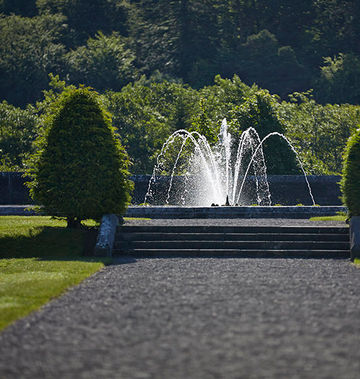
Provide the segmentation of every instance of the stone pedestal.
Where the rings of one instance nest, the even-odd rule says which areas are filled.
[[[106,256],[111,257],[116,231],[117,226],[119,223],[119,218],[113,214],[103,215],[101,222],[96,245],[95,248],[95,256]]]
[[[354,216],[356,217],[351,217],[350,222],[350,252],[350,257],[352,261],[356,258],[360,258],[360,216]]]

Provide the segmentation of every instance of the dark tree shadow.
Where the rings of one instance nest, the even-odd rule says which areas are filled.
[[[35,227],[30,230],[29,235],[25,236],[6,236],[0,238],[0,258],[36,258],[46,260],[80,260],[103,261],[105,259],[95,257],[90,255],[90,251],[96,242],[96,232],[95,228],[91,229],[70,229],[58,227]]]

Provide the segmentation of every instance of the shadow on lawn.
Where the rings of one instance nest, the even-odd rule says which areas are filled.
[[[106,259],[92,256],[93,249],[96,242],[97,228],[75,229],[69,229],[61,227],[35,227],[31,229],[28,235],[24,236],[6,236],[0,237],[0,258],[36,258],[50,260],[83,260],[100,261],[106,263]]]

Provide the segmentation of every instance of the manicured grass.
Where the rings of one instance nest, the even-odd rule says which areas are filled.
[[[0,330],[19,318],[23,317],[44,304],[52,298],[58,296],[68,288],[77,284],[104,266],[103,261],[82,258],[84,230],[67,230],[65,221],[57,220],[42,216],[1,216],[0,221],[0,258]]]
[[[336,215],[335,216],[331,216],[313,217],[309,219],[312,221],[345,221],[347,217],[348,216],[342,215]]]
[[[63,293],[66,289],[79,283],[84,279],[103,267],[103,263],[97,262],[67,261],[44,261],[37,258],[28,258],[24,259],[4,259],[0,260],[0,330],[16,320],[27,315],[40,307],[51,299]]]
[[[18,258],[31,257],[59,259],[79,257],[82,251],[82,245],[84,230],[70,230],[66,228],[66,222],[63,220],[55,220],[45,216],[1,216],[0,221],[0,258]]]

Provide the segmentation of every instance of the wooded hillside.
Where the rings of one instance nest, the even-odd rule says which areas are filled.
[[[349,135],[360,126],[360,2],[355,0],[99,0],[0,0],[0,171],[23,171],[27,166],[26,160],[36,151],[35,139],[44,133],[54,102],[62,92],[73,90],[82,85],[91,87],[100,92],[103,103],[112,114],[114,126],[132,161],[131,171],[135,174],[150,173],[163,144],[171,133],[180,128],[198,131],[206,136],[210,143],[215,143],[222,119],[227,117],[233,136],[238,136],[249,126],[255,127],[261,136],[275,130],[286,135],[298,152],[308,174],[340,174],[342,166],[342,153]],[[291,165],[279,156],[269,165],[271,173],[294,173]],[[275,144],[268,147],[271,156],[280,149]]]
[[[195,88],[211,84],[216,74],[229,79],[236,73],[248,86],[254,83],[286,99],[287,94],[314,88],[315,99],[321,103],[359,103],[360,77],[360,2],[354,0],[139,0],[0,0],[0,98],[18,106],[34,102],[41,97],[42,90],[48,88],[48,75],[51,71],[70,83],[90,85],[99,91],[111,90],[118,91],[124,85],[137,79],[142,75],[184,82]]]

